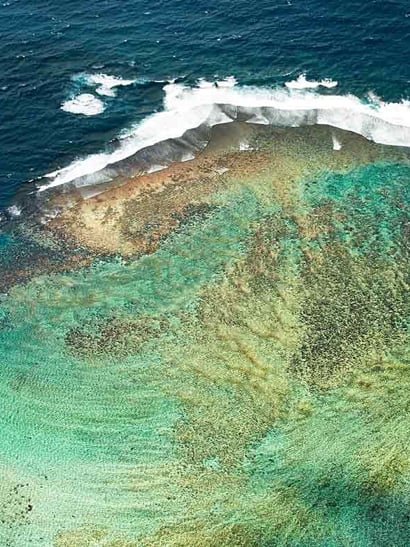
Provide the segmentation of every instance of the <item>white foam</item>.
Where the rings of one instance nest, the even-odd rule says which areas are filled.
[[[91,85],[96,85],[96,93],[103,96],[115,97],[116,93],[116,88],[120,86],[128,86],[134,84],[137,80],[131,80],[123,79],[119,77],[109,75],[102,73],[96,74],[85,74],[84,76],[85,82]]]
[[[91,94],[81,94],[73,98],[62,103],[61,108],[64,111],[74,114],[81,114],[87,116],[93,116],[101,114],[105,110],[104,104],[102,101]]]
[[[251,151],[256,150],[247,142],[241,142],[239,145],[239,150],[242,151]]]
[[[234,76],[230,76],[222,80],[216,80],[212,82],[205,79],[201,78],[197,81],[197,87],[204,89],[215,88],[231,88],[235,86],[238,82]]]
[[[118,149],[111,153],[94,154],[74,162],[67,167],[45,175],[52,182],[39,188],[42,190],[70,182],[77,178],[95,173],[112,164],[127,158],[134,154],[141,149],[158,143],[164,140],[181,137],[187,130],[197,127],[207,121],[211,125],[233,121],[230,117],[225,114],[215,104],[199,104],[191,107],[188,102],[185,106],[180,103],[181,110],[172,108],[150,116],[143,120],[127,138],[121,140],[121,144]],[[167,84],[169,97],[175,92],[173,88],[180,86],[177,84]]]
[[[197,85],[199,88],[206,89],[207,89],[215,87],[215,82],[212,82],[202,78],[201,78],[197,81]]]
[[[121,139],[119,147],[113,152],[96,154],[77,160],[67,167],[46,175],[50,182],[39,190],[68,183],[80,177],[93,175],[93,181],[98,183],[101,170],[133,155],[141,149],[158,143],[167,139],[179,138],[188,130],[205,125],[209,127],[241,119],[251,123],[266,124],[278,127],[296,127],[310,125],[327,125],[356,133],[381,144],[404,146],[410,146],[410,102],[386,103],[375,97],[370,97],[366,103],[352,95],[323,95],[313,89],[303,89],[243,87],[234,85],[227,87],[204,86],[191,88],[179,83],[168,83],[164,88],[164,110],[148,117],[127,132],[127,136]]]
[[[230,76],[222,80],[218,80],[217,83],[216,81],[217,87],[227,88],[231,88],[235,86],[238,83],[235,77],[234,76]]]
[[[335,134],[332,134],[332,136],[333,150],[337,151],[341,150],[342,146],[341,142],[340,141]]]
[[[22,212],[22,209],[16,205],[13,205],[7,209],[8,213],[14,217],[18,217],[21,216]]]
[[[327,88],[335,88],[339,83],[330,79],[326,78],[320,81],[310,81],[306,79],[306,74],[302,74],[295,80],[284,83],[290,89],[300,89],[298,90],[307,89],[315,89],[321,86]]]

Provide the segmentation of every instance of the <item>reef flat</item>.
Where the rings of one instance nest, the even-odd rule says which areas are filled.
[[[205,547],[292,546],[408,546],[410,534],[410,357],[408,343],[409,299],[409,195],[410,169],[408,149],[377,145],[353,134],[325,127],[282,129],[237,126],[216,128],[209,147],[194,160],[139,177],[88,199],[73,199],[70,207],[39,229],[22,226],[2,243],[7,284],[0,301],[1,391],[3,422],[0,438],[0,544],[7,546]],[[24,276],[17,238],[24,237],[43,250],[35,271]]]

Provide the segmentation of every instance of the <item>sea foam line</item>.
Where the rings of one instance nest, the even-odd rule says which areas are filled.
[[[199,86],[191,87],[178,83],[169,83],[163,87],[165,94],[163,111],[149,116],[127,133],[127,137],[121,140],[118,148],[114,152],[96,154],[78,160],[66,167],[45,175],[50,181],[40,187],[39,191],[71,182],[78,178],[94,174],[105,168],[134,155],[137,151],[169,139],[181,138],[186,131],[205,125],[209,127],[242,119],[250,123],[270,125],[278,127],[297,127],[309,125],[327,125],[359,134],[370,140],[381,144],[401,146],[410,146],[410,102],[386,103],[371,95],[366,103],[352,95],[323,95],[314,89],[240,87],[231,80],[224,85],[206,85],[202,79]]]
[[[338,82],[327,78],[319,81],[311,81],[306,79],[306,74],[302,74],[294,80],[285,83],[286,87],[290,89],[315,89],[319,87],[332,88],[337,87]]]

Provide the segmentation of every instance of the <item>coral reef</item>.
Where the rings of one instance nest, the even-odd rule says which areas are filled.
[[[409,165],[406,151],[377,146],[341,132],[342,151],[333,151],[328,127],[256,135],[245,169],[235,169],[235,153],[218,153],[230,170],[205,183],[200,201],[188,190],[172,200],[162,209],[161,193],[124,204],[128,223],[120,220],[122,238],[146,240],[146,250],[120,256],[95,256],[90,264],[34,276],[23,284],[16,283],[0,298],[1,393],[4,420],[0,463],[5,477],[0,493],[0,542],[5,545],[95,546],[202,547],[294,546],[303,547],[407,545],[410,534],[410,356],[408,344],[409,298]],[[149,208],[159,225],[146,224],[145,214]]]

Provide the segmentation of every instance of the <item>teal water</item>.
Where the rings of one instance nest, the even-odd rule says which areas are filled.
[[[294,201],[289,202],[264,185],[262,198],[258,196],[258,174],[234,184],[237,189],[212,195],[213,207],[205,217],[194,219],[163,241],[153,254],[132,259],[106,259],[72,272],[45,274],[12,288],[1,298],[0,319],[2,425],[1,442],[0,537],[3,545],[189,545],[360,545],[407,544],[410,531],[407,515],[410,472],[407,417],[408,397],[408,294],[408,164],[383,161],[337,173],[329,171],[295,181]]]

